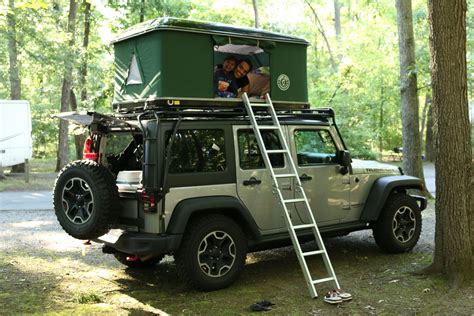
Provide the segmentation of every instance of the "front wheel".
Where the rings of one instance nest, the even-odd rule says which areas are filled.
[[[181,247],[175,255],[179,276],[187,283],[191,286],[197,289],[207,291],[217,290],[227,287],[237,279],[244,267],[247,249],[247,242],[245,237],[238,225],[230,218],[220,215],[210,215],[201,217],[189,224],[189,228],[186,232]]]
[[[374,237],[378,246],[385,251],[391,253],[401,253],[410,251],[416,244],[420,236],[422,224],[421,211],[414,199],[408,195],[404,194],[394,194],[388,198],[377,222],[373,228]]]

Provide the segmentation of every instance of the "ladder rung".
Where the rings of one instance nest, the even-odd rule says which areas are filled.
[[[258,126],[258,129],[263,130],[278,130],[278,127],[276,126]]]
[[[303,202],[307,201],[303,198],[298,198],[300,199],[291,199],[283,200],[284,203],[292,203]]]
[[[255,103],[250,103],[250,106],[255,107],[268,107],[271,105],[267,104]]]
[[[295,230],[300,229],[313,228],[314,226],[314,224],[303,224],[301,225],[297,225],[293,226],[294,231]]]
[[[304,252],[302,253],[304,257],[305,256],[309,256],[322,254],[326,251],[322,250],[318,250],[316,251]]]
[[[280,153],[284,153],[288,152],[284,149],[279,149],[275,150],[267,150],[267,153],[272,154]]]
[[[296,177],[299,175],[295,174],[276,174],[275,177],[278,178],[283,178],[292,177]]]
[[[322,283],[324,282],[333,281],[334,279],[334,277],[329,277],[327,278],[312,280],[313,285],[314,284]]]

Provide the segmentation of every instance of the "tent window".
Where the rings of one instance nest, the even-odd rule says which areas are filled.
[[[244,91],[251,97],[258,98],[263,98],[266,93],[270,93],[270,84],[271,80],[270,73],[270,54],[259,46],[253,46],[245,44],[239,45],[233,39],[232,42],[221,46],[217,45],[214,46],[214,96],[220,98],[240,98]],[[241,78],[242,72],[237,71],[241,62],[251,63],[250,67],[247,65],[243,65],[250,70]],[[257,40],[255,44],[260,45]]]
[[[126,85],[143,84],[143,83],[138,65],[137,59],[135,54],[133,54],[132,57],[129,69],[128,74]]]

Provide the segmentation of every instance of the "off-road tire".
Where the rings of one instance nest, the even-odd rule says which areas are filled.
[[[175,255],[175,259],[179,275],[187,284],[196,289],[206,291],[211,291],[221,289],[229,286],[238,278],[245,264],[247,249],[247,241],[243,233],[237,224],[231,219],[225,216],[216,214],[203,216],[196,219],[189,223],[180,248]]]
[[[383,250],[389,253],[402,253],[411,251],[418,241],[421,231],[422,224],[421,211],[416,202],[416,200],[408,195],[407,194],[392,194],[387,200],[377,222],[373,228],[373,235],[378,246]]]
[[[121,252],[117,252],[119,253],[114,253],[114,257],[121,263],[131,268],[151,268],[155,266],[163,259],[164,255],[162,255],[143,261],[140,260],[136,261],[131,261],[126,259],[131,255]]]
[[[119,196],[114,177],[108,169],[101,165],[91,160],[83,160],[73,162],[65,166],[59,173],[54,185],[53,200],[55,213],[60,224],[65,231],[73,237],[84,240],[97,238],[107,233],[113,225],[117,217],[118,211]]]

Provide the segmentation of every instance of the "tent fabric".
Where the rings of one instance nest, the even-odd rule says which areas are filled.
[[[115,38],[112,43],[123,41],[127,39],[142,35],[149,32],[163,30],[170,30],[191,32],[218,35],[226,37],[249,39],[274,41],[281,42],[287,42],[301,44],[308,46],[309,44],[306,40],[294,36],[271,32],[260,29],[244,27],[240,27],[219,23],[189,20],[170,17],[165,17],[163,18],[158,18],[140,23],[126,30]]]

